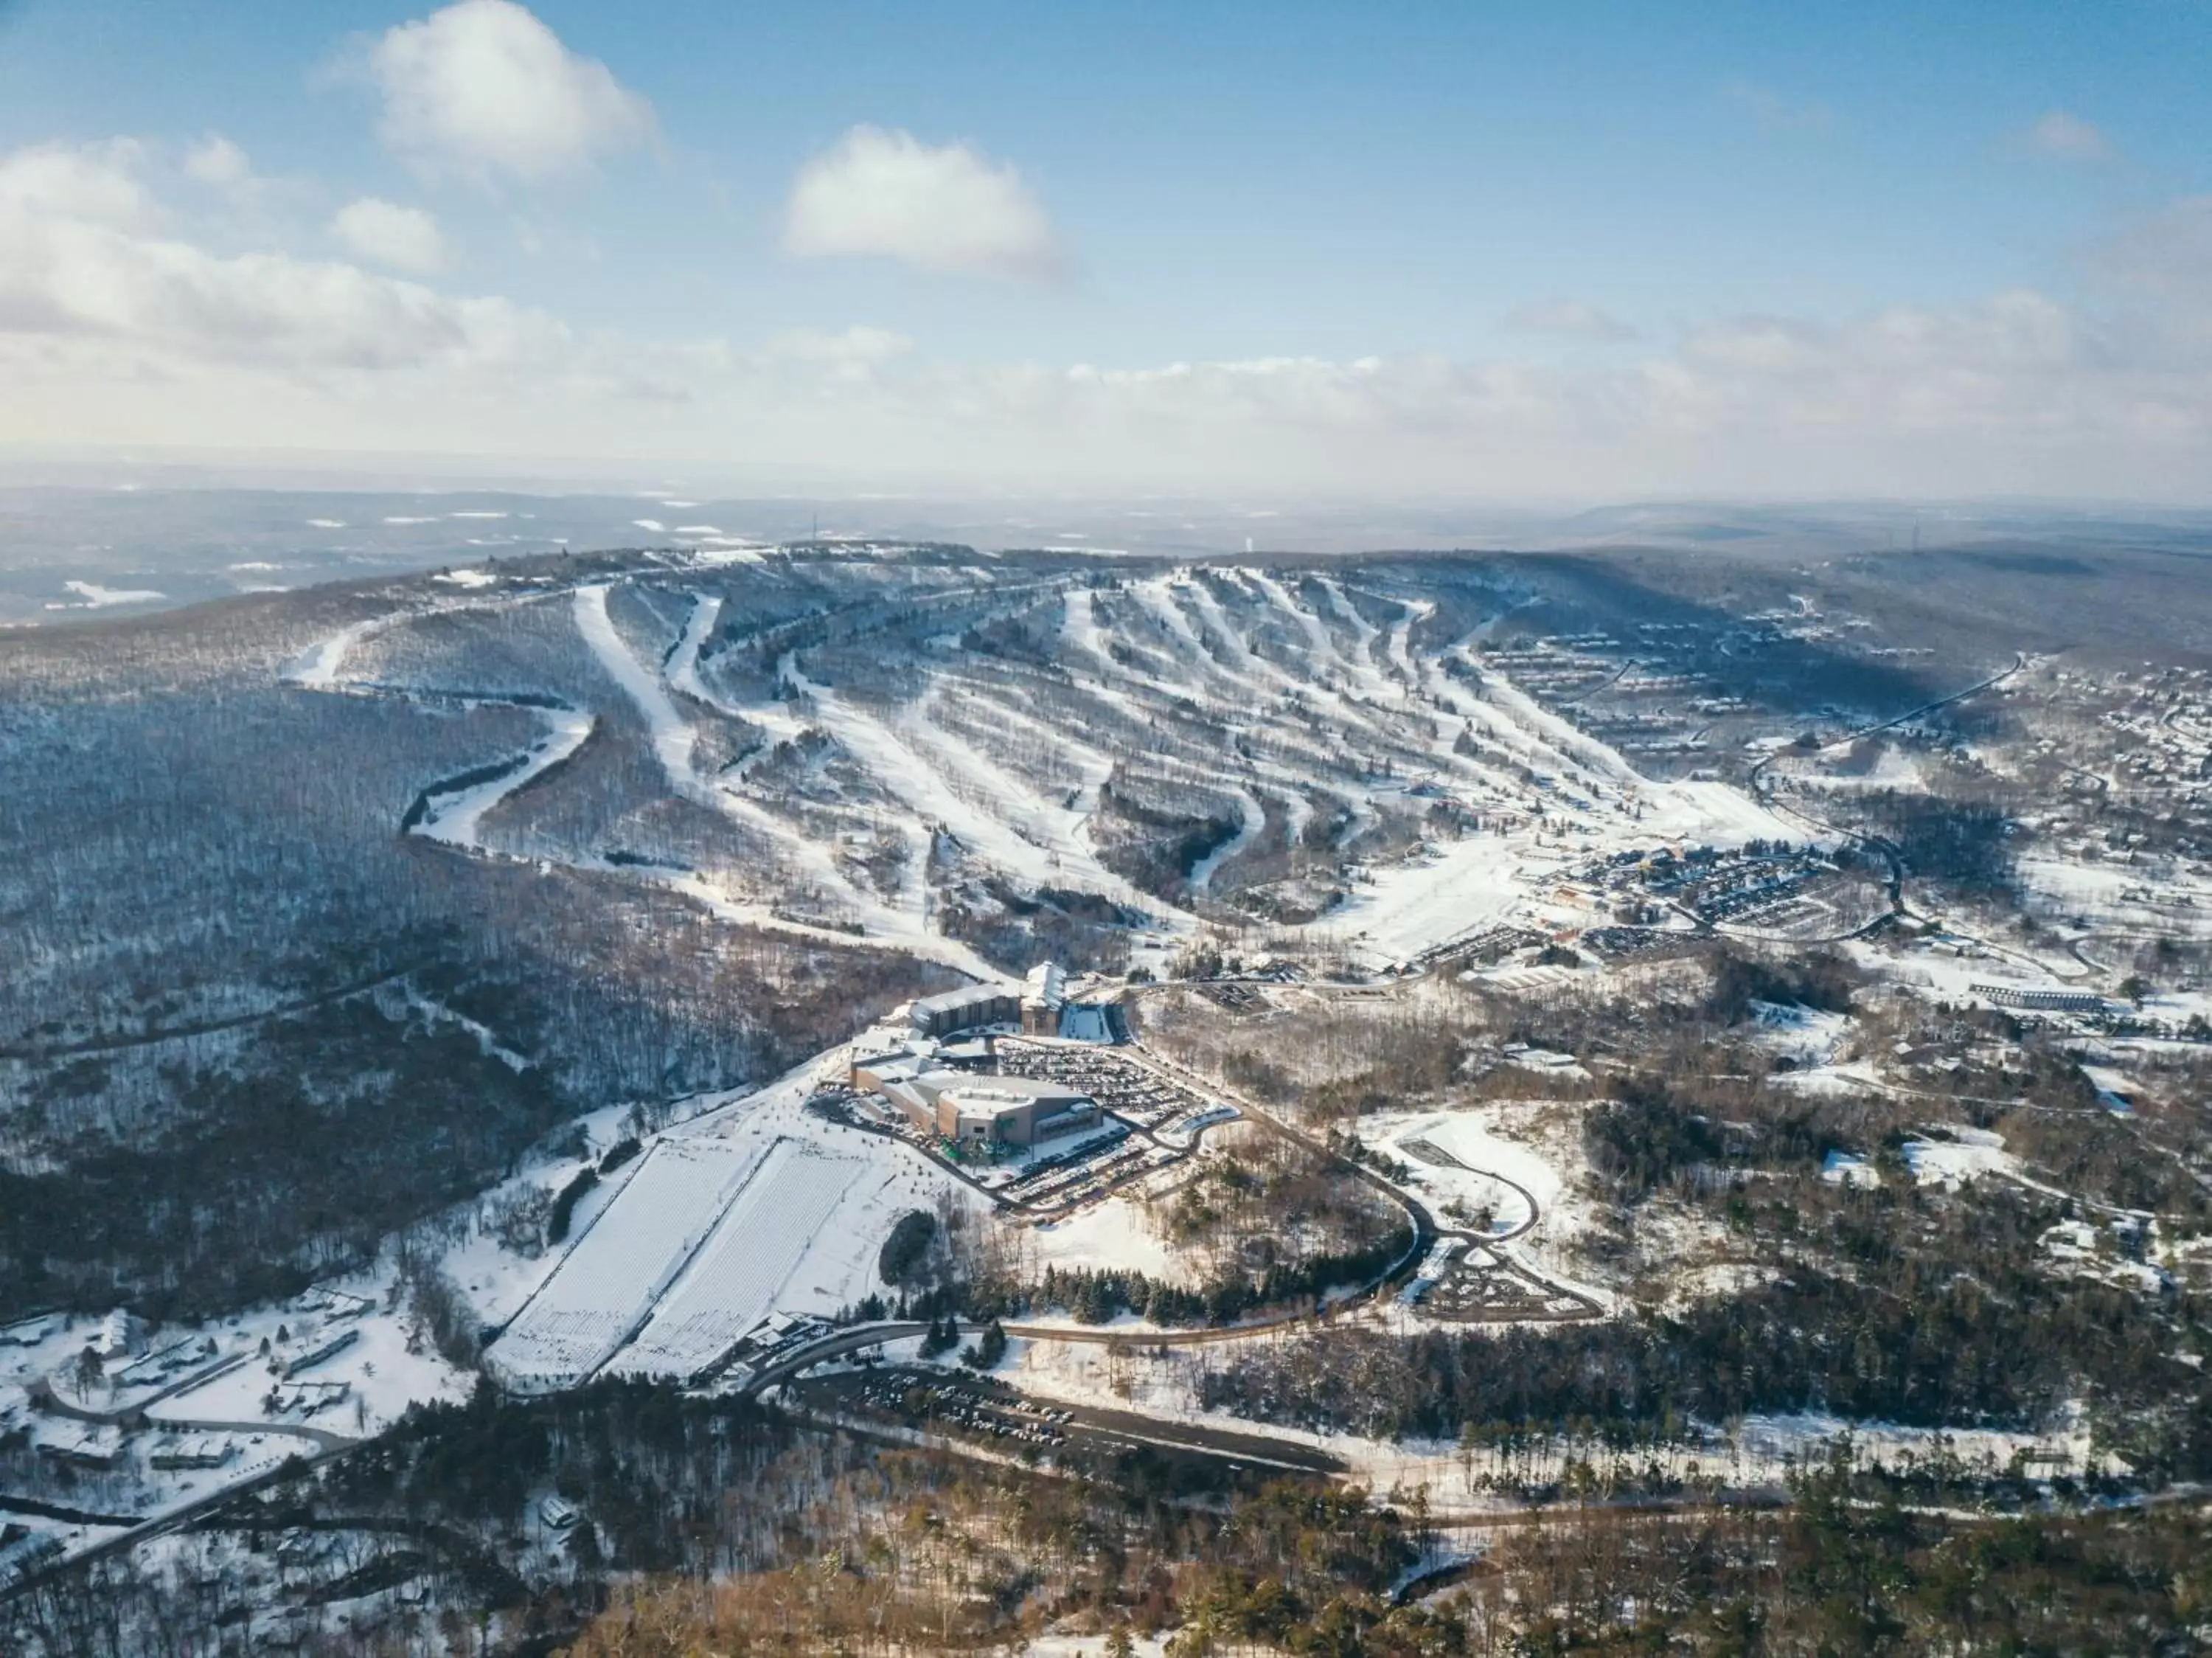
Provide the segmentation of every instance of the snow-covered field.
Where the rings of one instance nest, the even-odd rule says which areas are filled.
[[[1905,1143],[1902,1154],[1919,1186],[1939,1185],[1953,1190],[1978,1178],[1989,1175],[2017,1175],[2019,1160],[2005,1150],[2002,1136],[1992,1131],[1954,1126],[1943,1140],[1914,1137]]]
[[[1168,1244],[1151,1228],[1138,1202],[1126,1196],[1117,1196],[1087,1207],[1066,1218],[1041,1224],[1025,1224],[1020,1229],[1021,1247],[1038,1267],[1051,1266],[1139,1271],[1155,1278],[1176,1281],[1186,1276],[1186,1267]]]
[[[713,1362],[764,1316],[866,1166],[853,1159],[830,1155],[804,1141],[777,1137],[692,1264],[661,1301],[640,1335],[615,1357],[610,1368],[614,1373],[687,1379]]]
[[[828,1317],[884,1288],[877,1275],[878,1251],[899,1214],[934,1208],[950,1179],[904,1143],[825,1122],[802,1109],[817,1060],[764,1090],[731,1099],[653,1141],[626,1186],[594,1217],[486,1356],[492,1370],[509,1385],[524,1391],[559,1390],[599,1373],[689,1376],[711,1362],[769,1312]]]
[[[577,1385],[592,1375],[642,1323],[656,1300],[689,1262],[768,1150],[755,1139],[664,1138],[644,1154],[646,1161],[623,1192],[595,1221],[486,1356],[490,1367],[509,1385],[524,1391],[549,1391]]]

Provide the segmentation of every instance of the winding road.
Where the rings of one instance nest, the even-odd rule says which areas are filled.
[[[1115,1051],[1168,1082],[1237,1109],[1243,1118],[1369,1185],[1404,1211],[1413,1232],[1410,1247],[1373,1279],[1320,1308],[1292,1307],[1232,1325],[1182,1329],[1145,1330],[1019,1321],[1001,1324],[1006,1335],[1036,1341],[1152,1349],[1211,1346],[1275,1337],[1294,1328],[1325,1329],[1340,1322],[1344,1311],[1363,1302],[1374,1304],[1407,1282],[1441,1240],[1457,1240],[1486,1257],[1492,1269],[1539,1290],[1547,1301],[1570,1302],[1572,1308],[1526,1316],[1517,1322],[1567,1322],[1603,1317],[1606,1308],[1585,1291],[1545,1278],[1498,1248],[1536,1227],[1542,1215],[1534,1194],[1519,1183],[1492,1171],[1468,1168],[1513,1191],[1527,1206],[1527,1218],[1508,1233],[1484,1233],[1440,1225],[1426,1204],[1380,1173],[1286,1123],[1250,1101],[1134,1040]],[[900,1320],[841,1328],[807,1344],[746,1381],[740,1390],[753,1395],[797,1376],[812,1366],[926,1332],[926,1324]],[[983,1325],[972,1321],[961,1326],[964,1333],[980,1332]]]

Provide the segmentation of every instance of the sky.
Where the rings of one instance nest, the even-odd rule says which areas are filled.
[[[0,450],[452,455],[603,475],[607,465],[895,491],[1275,491],[1288,498],[1575,503],[1686,496],[2212,499],[2212,0],[1547,3],[938,4],[294,1],[0,0]]]

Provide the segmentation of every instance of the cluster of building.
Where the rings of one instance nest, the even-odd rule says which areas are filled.
[[[921,998],[910,1005],[905,1029],[878,1032],[854,1048],[848,1081],[855,1092],[881,1097],[916,1130],[972,1152],[1025,1149],[1097,1129],[1103,1120],[1101,1107],[1091,1094],[1054,1082],[999,1073],[994,1066],[991,1038],[1000,1033],[1059,1037],[1073,1013],[1080,1029],[1097,1028],[1096,1009],[1067,997],[1065,973],[1055,963],[1033,967],[1019,990],[985,984]]]
[[[1020,990],[981,984],[919,999],[909,1006],[908,1023],[916,1036],[939,1039],[985,1030],[1017,1030],[1028,1035],[1054,1037],[1073,1034],[1063,1029],[1073,1015],[1077,1023],[1088,1026],[1095,1008],[1068,997],[1065,971],[1056,963],[1045,962],[1030,969]]]

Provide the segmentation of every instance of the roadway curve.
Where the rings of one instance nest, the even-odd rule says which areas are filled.
[[[1841,828],[1779,800],[1764,777],[1769,767],[1789,749],[1772,750],[1754,764],[1745,779],[1753,796],[1770,809],[1787,814],[1810,826],[1814,832],[1846,838],[1881,855],[1887,867],[1892,916],[1905,912],[1903,895],[1904,866],[1897,848],[1883,838]],[[1963,701],[2005,681],[2025,669],[2029,659],[2025,652],[2016,650],[2013,664],[1963,689],[1917,706],[1897,716],[1856,728],[1820,747],[1826,749],[1852,742]],[[1856,937],[1879,923],[1858,929],[1843,937]]]
[[[1330,1328],[1340,1310],[1364,1301],[1373,1303],[1405,1282],[1442,1239],[1456,1239],[1488,1257],[1494,1269],[1540,1289],[1547,1297],[1571,1301],[1576,1308],[1525,1321],[1565,1322],[1603,1317],[1605,1310],[1593,1297],[1572,1287],[1551,1282],[1495,1248],[1524,1234],[1540,1220],[1540,1206],[1526,1186],[1491,1171],[1470,1169],[1513,1190],[1527,1204],[1528,1218],[1508,1234],[1478,1234],[1462,1228],[1443,1228],[1424,1203],[1378,1173],[1164,1057],[1133,1039],[1123,1053],[1168,1081],[1236,1106],[1247,1119],[1371,1186],[1405,1212],[1415,1234],[1409,1249],[1370,1282],[1322,1309],[1288,1308],[1230,1326],[1145,1331],[1016,1321],[1000,1324],[1006,1335],[1034,1340],[1148,1348],[1189,1348],[1227,1344],[1276,1335],[1289,1328]],[[890,1321],[832,1331],[745,1381],[741,1391],[757,1394],[821,1362],[926,1332],[927,1324]],[[972,1320],[961,1324],[963,1333],[979,1333],[985,1326]]]

